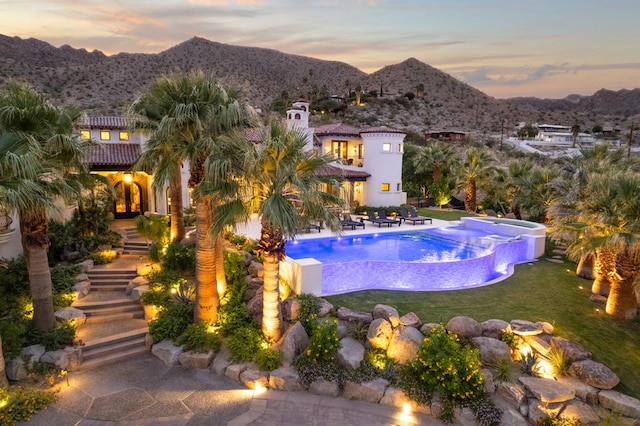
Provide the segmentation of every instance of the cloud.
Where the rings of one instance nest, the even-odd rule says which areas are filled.
[[[238,5],[249,5],[251,6],[264,4],[262,0],[188,0],[188,3],[209,6],[219,6]]]

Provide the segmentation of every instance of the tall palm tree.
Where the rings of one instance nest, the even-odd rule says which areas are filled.
[[[475,147],[469,147],[465,152],[460,173],[460,181],[466,187],[465,204],[465,210],[471,212],[476,212],[477,208],[477,187],[478,181],[489,177],[495,170],[492,165],[493,159],[489,153],[483,149]]]
[[[576,123],[571,127],[571,131],[573,138],[573,143],[572,147],[575,148],[576,146],[576,144],[577,138],[580,132],[580,126]]]
[[[49,245],[48,224],[51,215],[60,215],[63,208],[56,202],[60,200],[72,201],[78,197],[81,188],[77,179],[78,174],[84,170],[81,160],[89,143],[81,141],[74,125],[80,114],[75,110],[55,107],[43,96],[27,85],[9,83],[0,97],[0,169],[2,173],[0,180],[0,204],[8,210],[18,212],[23,250],[27,265],[34,312],[33,318],[36,328],[43,332],[53,328],[55,321],[53,307],[52,285],[47,253]]]
[[[208,180],[201,188],[201,196],[213,196],[221,200],[213,226],[215,230],[248,218],[254,208],[261,220],[261,236],[256,250],[263,259],[264,271],[263,316],[262,327],[264,335],[272,343],[280,339],[281,327],[279,289],[279,262],[284,259],[286,241],[294,236],[303,220],[322,220],[332,231],[339,232],[341,227],[337,217],[329,211],[327,207],[344,207],[340,197],[321,190],[322,183],[339,187],[339,181],[320,178],[316,175],[318,169],[334,160],[329,156],[319,156],[305,150],[306,136],[297,129],[288,129],[283,122],[273,119],[263,131],[261,144],[255,145],[241,134],[237,134],[218,146],[227,151],[214,151],[207,162]]]
[[[414,159],[416,170],[418,172],[430,172],[432,175],[432,183],[439,182],[443,176],[449,176],[452,170],[459,162],[458,156],[451,144],[442,142],[437,140],[431,140],[419,154]]]

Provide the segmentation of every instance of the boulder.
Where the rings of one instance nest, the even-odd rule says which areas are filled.
[[[570,388],[574,390],[576,397],[589,404],[594,405],[598,403],[598,395],[599,391],[598,389],[584,383],[577,379],[565,376],[561,376],[557,378],[559,382]]]
[[[78,265],[80,268],[80,273],[85,273],[85,274],[94,267],[94,263],[93,260],[89,259],[88,259],[78,263]]]
[[[387,350],[387,356],[393,359],[397,362],[403,364],[408,361],[412,361],[416,358],[418,349],[424,338],[424,337],[420,331],[412,327],[407,327],[399,325],[394,331]]]
[[[420,328],[421,333],[426,336],[439,327],[442,327],[442,325],[437,323],[424,323]]]
[[[374,319],[382,318],[390,322],[393,328],[397,327],[400,323],[400,317],[398,311],[394,307],[387,305],[381,304],[377,304],[374,308],[372,314]]]
[[[251,253],[244,251],[239,251],[238,253],[244,257],[245,261],[245,267],[248,267],[253,260],[253,256]]]
[[[324,317],[330,313],[334,308],[334,307],[331,303],[326,300],[322,298],[319,298],[320,304],[320,309],[318,315],[319,318]]]
[[[378,378],[371,381],[362,383],[357,383],[346,381],[343,390],[343,396],[345,399],[366,401],[367,402],[376,404],[381,400],[385,393],[386,388],[390,385],[386,379]]]
[[[82,310],[72,307],[66,307],[55,311],[54,315],[57,321],[61,322],[65,322],[75,326],[76,327],[80,326],[86,323],[86,316]]]
[[[472,340],[473,345],[477,347],[479,351],[479,357],[482,364],[487,365],[496,365],[501,361],[511,361],[511,351],[508,345],[504,341],[489,337],[474,337]]]
[[[227,367],[225,371],[225,375],[235,381],[240,381],[240,377],[243,372],[250,368],[253,368],[257,370],[257,368],[254,364],[246,362],[246,363],[235,364],[231,364]]]
[[[148,291],[150,290],[149,285],[142,285],[132,289],[131,294],[131,298],[134,300],[138,301],[140,300],[143,293]]]
[[[178,357],[179,364],[186,368],[207,369],[210,365],[214,357],[214,352],[211,350],[206,353],[193,352],[193,351],[182,352]]]
[[[253,261],[249,264],[248,268],[248,272],[250,276],[259,278],[263,278],[264,273],[263,269],[264,269],[262,264],[258,262],[254,261]]]
[[[425,414],[431,414],[430,406],[425,405],[420,405],[414,401],[408,398],[405,393],[400,389],[389,386],[386,390],[383,397],[380,399],[379,404],[383,405],[392,406],[397,408],[403,410],[407,403],[411,410],[413,411]]]
[[[44,354],[40,357],[40,362],[55,365],[61,369],[68,370],[71,360],[74,359],[74,362],[77,357],[76,351],[72,347],[67,349],[62,349],[54,351],[49,351]]]
[[[258,324],[262,323],[263,299],[263,292],[259,291],[247,304],[247,308],[251,314],[253,319]]]
[[[369,327],[367,335],[367,345],[373,348],[387,350],[393,333],[393,330],[390,322],[383,318],[377,318],[372,321]]]
[[[547,356],[547,355],[551,349],[551,345],[539,335],[534,336],[530,336],[526,338],[526,341],[534,351],[543,356]]]
[[[512,332],[510,324],[505,321],[497,319],[490,319],[485,321],[480,324],[482,329],[481,335],[484,337],[490,337],[495,339],[499,339],[503,333],[508,333]]]
[[[324,396],[338,397],[340,394],[340,390],[339,386],[337,382],[330,382],[323,379],[317,379],[311,383],[309,387],[309,393]]]
[[[531,322],[523,320],[512,320],[510,324],[512,329],[513,333],[522,336],[530,336],[537,335],[543,333],[543,330],[541,326]]]
[[[89,278],[87,273],[78,273],[74,278],[74,282],[89,281]]]
[[[551,348],[562,351],[566,360],[568,364],[579,361],[587,359],[591,359],[592,355],[590,351],[587,350],[583,347],[566,339],[559,337],[552,337],[550,342]]]
[[[131,294],[133,289],[142,285],[150,285],[150,284],[149,280],[141,276],[138,276],[129,281],[125,290],[126,295],[130,295]]]
[[[420,319],[415,313],[411,312],[410,312],[400,317],[400,324],[405,326],[412,327],[419,329],[420,328],[422,324]]]
[[[352,310],[344,307],[340,307],[337,311],[337,317],[347,322],[359,322],[365,325],[368,325],[372,322],[373,318],[371,313],[364,312]]]
[[[45,346],[40,344],[28,346],[23,348],[21,352],[20,358],[27,360],[27,364],[30,369],[34,362],[38,362],[42,356],[46,351]]]
[[[520,376],[519,380],[531,394],[540,401],[544,403],[556,403],[565,402],[574,399],[575,393],[571,388],[563,384],[552,379],[549,379],[536,377]]]
[[[640,400],[621,393],[616,391],[608,390],[604,390],[599,393],[599,403],[604,407],[628,417],[636,419],[640,419]]]
[[[359,367],[363,361],[365,349],[361,343],[349,337],[346,337],[340,340],[341,346],[338,350],[336,356],[337,361],[346,369],[349,371],[353,371]]]
[[[240,380],[244,385],[253,390],[257,389],[266,388],[269,382],[269,374],[266,372],[260,371],[257,369],[251,369],[251,368],[244,371],[240,374]]]
[[[599,389],[611,389],[619,383],[619,377],[605,365],[589,359],[586,360],[578,361],[570,365],[569,372],[570,375],[589,385]]]
[[[503,425],[522,426],[529,425],[525,417],[516,409],[508,407],[503,410],[501,421],[500,424]]]
[[[455,333],[459,337],[465,339],[469,339],[475,337],[482,336],[482,328],[480,324],[474,319],[466,316],[456,316],[451,319],[445,326],[446,330],[451,333]]]
[[[282,360],[283,364],[288,365],[299,355],[306,350],[309,342],[309,338],[304,328],[300,322],[297,322],[287,330],[278,344],[274,349],[278,349],[282,351]]]
[[[591,406],[581,401],[574,400],[567,403],[558,418],[565,420],[575,420],[579,421],[581,425],[587,426],[600,424],[600,418]]]
[[[166,339],[152,346],[151,353],[164,362],[166,366],[174,366],[178,364],[179,356],[184,351],[184,346],[175,346],[173,341]]]
[[[554,403],[546,404],[541,402],[531,397],[528,401],[528,414],[529,420],[533,422],[533,424],[537,424],[536,422],[541,419],[558,417],[559,414],[565,405],[558,403]]]
[[[301,391],[304,389],[300,382],[300,377],[296,370],[292,367],[283,366],[271,372],[269,378],[269,389],[292,392]]]
[[[299,299],[290,297],[282,302],[283,320],[288,322],[296,320],[299,318],[301,303]]]
[[[252,299],[256,295],[258,291],[263,291],[263,287],[264,283],[262,278],[255,278],[250,276],[246,277],[247,286],[242,299],[244,301],[248,301]],[[286,300],[292,300],[290,298]]]
[[[497,386],[498,393],[502,396],[513,405],[518,406],[525,400],[525,390],[523,386],[519,384],[508,382],[500,382]]]
[[[26,379],[28,375],[26,369],[26,363],[22,357],[19,356],[7,361],[5,365],[5,369],[6,377],[10,380],[14,381],[18,381]]]
[[[535,323],[535,325],[539,326],[543,331],[543,333],[550,335],[554,335],[553,334],[555,330],[555,327],[550,323],[542,321],[540,321]]]
[[[75,283],[72,288],[73,290],[76,294],[76,299],[81,299],[85,297],[90,294],[89,293],[91,288],[91,284],[89,280],[85,281],[80,281]]]
[[[485,368],[480,368],[480,373],[482,374],[484,378],[485,390],[488,394],[493,394],[496,390],[496,384],[494,380],[493,372],[491,369],[484,367]]]
[[[337,329],[337,337],[341,339],[349,336],[349,329],[350,329],[349,325],[346,321],[339,319],[338,318]]]
[[[216,355],[211,364],[210,371],[218,375],[225,375],[226,370],[231,363],[229,359],[230,353],[227,347],[223,346],[218,354]]]

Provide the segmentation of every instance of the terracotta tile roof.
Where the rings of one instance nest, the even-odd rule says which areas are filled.
[[[83,115],[80,121],[80,127],[83,127],[93,129],[128,129],[130,122],[127,117],[119,116],[91,116]]]
[[[261,143],[262,141],[262,129],[260,128],[248,128],[244,130],[246,138],[250,141],[256,143]]]
[[[391,128],[384,126],[380,126],[382,127],[374,127],[362,129],[361,128],[360,133],[397,133],[404,134],[405,132]]]
[[[358,170],[345,169],[330,165],[326,165],[317,170],[317,176],[321,177],[325,177],[332,178],[330,177],[341,178],[346,180],[359,181],[364,181],[372,175],[364,171]]]
[[[344,136],[359,137],[361,130],[358,128],[340,123],[331,124],[322,126],[315,128],[314,133],[315,136]]]
[[[140,155],[141,151],[140,145],[136,144],[126,144],[107,143],[94,147],[88,152],[86,163],[91,167],[108,166],[115,167],[130,166],[134,164]]]

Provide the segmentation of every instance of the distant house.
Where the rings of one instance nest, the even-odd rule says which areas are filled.
[[[432,139],[444,141],[464,141],[467,136],[465,132],[452,130],[442,131],[431,131],[425,134],[425,139]]]

